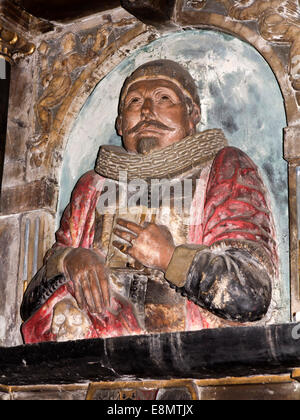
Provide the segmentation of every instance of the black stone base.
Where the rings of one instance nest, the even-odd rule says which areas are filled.
[[[61,343],[45,343],[9,348],[0,348],[0,384],[5,385],[64,384],[121,380],[130,377],[130,379],[165,379],[188,378],[192,379],[221,378],[228,376],[242,377],[243,376],[287,373],[300,366],[300,338],[297,334],[300,330],[295,323],[265,327],[230,328],[214,330],[205,330],[197,332],[125,337],[104,340],[100,339]]]

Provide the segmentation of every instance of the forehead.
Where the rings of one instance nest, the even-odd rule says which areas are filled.
[[[143,94],[150,94],[160,88],[164,88],[170,90],[180,98],[183,98],[183,93],[179,87],[174,83],[171,81],[158,78],[156,79],[146,80],[148,79],[138,81],[133,83],[129,88],[126,96],[136,92]]]

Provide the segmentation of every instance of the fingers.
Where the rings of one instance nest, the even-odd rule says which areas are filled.
[[[73,278],[67,270],[66,272],[68,281],[72,281],[74,287],[74,291],[76,302],[77,300],[78,305],[81,310],[84,309],[85,303],[84,294],[81,285],[80,279]]]
[[[96,307],[96,305],[94,301],[94,297],[99,304],[99,292],[96,287],[96,284],[94,280],[90,275],[91,274],[84,274],[83,278],[81,283],[84,296],[88,308],[91,313],[95,313],[97,312]],[[101,304],[101,299],[100,301],[100,306]],[[96,298],[98,295],[97,300]],[[94,295],[95,292],[95,296],[92,295]]]
[[[106,274],[107,273],[100,271],[102,272],[98,273],[98,283],[99,289],[101,293],[102,302],[103,302],[102,310],[110,307],[110,301],[109,282],[107,281]]]
[[[100,314],[104,312],[110,305],[110,299],[108,282],[104,278],[101,282],[101,278],[106,275],[101,271],[99,274],[95,269],[91,272],[82,274],[80,277],[73,281],[75,297],[77,302],[80,309],[83,310],[87,308],[91,313],[95,313]]]
[[[133,222],[127,221],[123,219],[118,219],[117,222],[117,224],[131,231],[137,235],[139,235],[143,230],[143,228],[139,225]]]
[[[89,286],[90,288],[93,301],[93,306],[89,308],[92,313],[96,313],[100,314],[104,311],[107,306],[106,306],[104,301],[103,296],[96,271],[89,275]]]
[[[116,241],[113,241],[113,246],[120,250],[123,254],[128,255],[130,255],[130,251],[132,248],[132,246]]]
[[[124,231],[117,228],[115,228],[114,231],[115,235],[121,238],[130,243],[137,238],[136,234],[132,234],[134,233]]]
[[[69,254],[64,263],[65,272],[68,281],[72,282],[74,289],[74,294],[77,302],[81,310],[88,310],[92,313],[102,313],[109,308],[110,304],[108,277],[104,265],[104,258],[92,250],[80,249],[76,249]]]

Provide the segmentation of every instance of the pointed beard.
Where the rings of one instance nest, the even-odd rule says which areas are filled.
[[[144,155],[148,154],[156,148],[157,145],[158,147],[159,142],[157,138],[149,137],[151,138],[142,138],[138,143],[137,148],[137,152],[140,154],[144,154]]]

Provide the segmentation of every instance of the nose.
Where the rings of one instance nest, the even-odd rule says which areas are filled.
[[[154,115],[154,109],[153,102],[150,98],[146,98],[144,101],[143,105],[141,109],[141,114],[142,118],[148,120],[146,119],[151,119]]]

